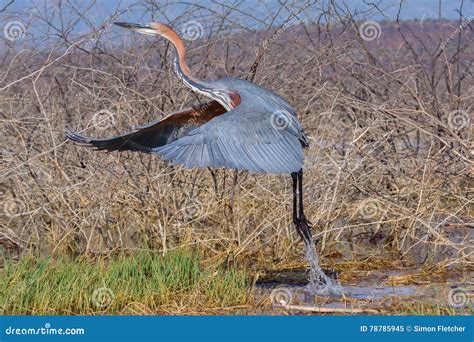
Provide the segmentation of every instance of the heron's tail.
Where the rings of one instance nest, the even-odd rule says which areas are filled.
[[[65,133],[66,138],[81,146],[92,147],[96,150],[119,151],[131,150],[134,151],[151,152],[151,148],[148,147],[138,142],[133,140],[133,132],[120,135],[108,138],[99,138],[87,137],[78,133],[72,131],[66,128]]]

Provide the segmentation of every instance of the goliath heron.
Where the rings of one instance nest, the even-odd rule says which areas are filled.
[[[164,37],[172,43],[176,50],[174,65],[178,77],[189,88],[208,97],[212,101],[173,113],[161,119],[135,129],[131,132],[104,139],[86,137],[67,130],[66,137],[79,144],[106,151],[138,151],[158,154],[163,159],[189,168],[196,167],[222,167],[259,173],[284,174],[291,174],[293,185],[293,221],[301,238],[308,244],[312,241],[311,226],[304,213],[303,204],[303,148],[308,147],[308,141],[294,110],[284,99],[272,92],[245,80],[234,78],[226,78],[210,81],[200,80],[192,75],[185,59],[186,51],[182,40],[170,26],[160,23],[151,23],[146,25],[118,22],[116,25],[145,34]]]

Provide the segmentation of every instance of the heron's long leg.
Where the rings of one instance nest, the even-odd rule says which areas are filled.
[[[302,219],[300,220],[305,219],[303,201],[303,171],[301,168],[297,174],[298,178],[298,182],[299,200],[299,218]]]
[[[291,174],[293,185],[293,223],[296,225],[298,222],[297,209],[297,187],[298,177],[296,172]]]
[[[303,171],[301,170],[296,173],[292,173],[293,185],[293,220],[296,226],[296,229],[301,238],[307,243],[311,242],[312,239],[311,228],[310,224],[307,220],[304,215],[303,204],[303,194],[302,177]],[[297,214],[297,198],[296,194],[297,188],[299,193],[298,197],[299,199],[299,217]]]
[[[311,231],[311,224],[306,218],[304,214],[303,201],[303,168],[297,172],[298,184],[299,210],[299,214],[296,225],[296,228],[301,237],[308,243],[312,242],[313,238]]]

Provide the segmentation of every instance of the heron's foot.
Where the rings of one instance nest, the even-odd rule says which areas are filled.
[[[296,229],[299,235],[303,240],[305,242],[311,243],[312,241],[312,236],[311,229],[312,227],[310,222],[304,216],[301,218],[297,218],[295,221]]]

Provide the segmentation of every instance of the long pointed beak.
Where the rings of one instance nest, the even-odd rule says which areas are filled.
[[[149,24],[139,24],[135,23],[119,22],[114,22],[115,25],[125,28],[133,30],[140,33],[154,35],[156,34],[156,30]]]

